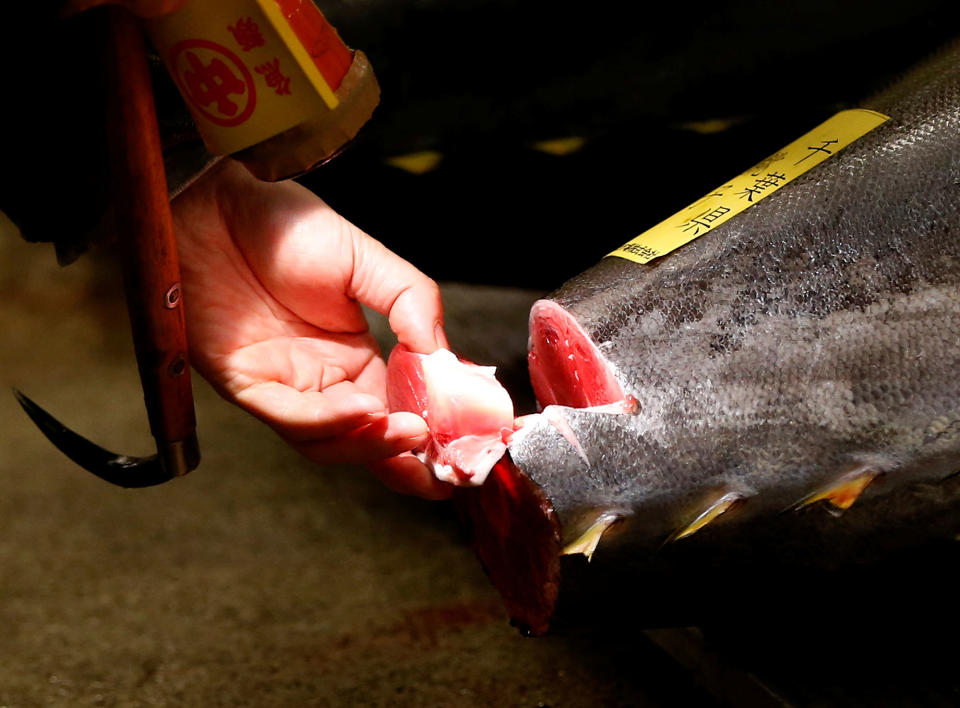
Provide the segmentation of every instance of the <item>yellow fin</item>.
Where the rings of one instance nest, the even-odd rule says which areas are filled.
[[[434,151],[421,151],[398,156],[391,157],[386,160],[387,164],[406,171],[413,174],[423,174],[436,169],[439,165],[443,158],[441,153]]]
[[[667,543],[681,539],[691,535],[700,530],[728,511],[744,499],[743,495],[734,492],[730,492],[725,494],[715,501],[689,524],[673,534],[667,539]]]
[[[855,470],[842,476],[837,480],[804,498],[792,508],[796,509],[810,505],[820,501],[826,501],[838,513],[849,509],[868,485],[878,476],[879,472],[872,468],[858,466]]]
[[[567,555],[579,553],[585,555],[588,561],[590,561],[604,533],[615,523],[622,517],[615,513],[604,513],[576,540],[564,547],[562,551],[562,555]]]

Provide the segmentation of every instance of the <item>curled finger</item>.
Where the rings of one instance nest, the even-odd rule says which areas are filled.
[[[386,415],[366,425],[354,429],[346,433],[332,437],[294,443],[294,447],[308,458],[322,464],[342,463],[353,464],[365,464],[402,454],[422,445],[428,437],[427,424],[416,414],[402,412]]]
[[[430,470],[418,459],[409,453],[370,463],[368,467],[373,474],[390,489],[397,492],[432,500],[440,500],[449,498],[453,492],[453,486],[436,478]]]
[[[339,436],[386,417],[387,413],[380,398],[363,391],[351,382],[341,382],[323,390],[305,392],[275,381],[255,383],[235,394],[235,400],[242,407],[269,425],[288,441],[293,442],[311,441]]]

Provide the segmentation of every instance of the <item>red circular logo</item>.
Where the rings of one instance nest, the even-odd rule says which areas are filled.
[[[248,119],[253,112],[256,102],[256,91],[252,75],[240,58],[224,46],[208,40],[192,39],[179,42],[170,49],[168,62],[180,90],[194,109],[215,124],[227,127],[239,125]]]

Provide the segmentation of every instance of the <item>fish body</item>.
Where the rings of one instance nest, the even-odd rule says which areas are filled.
[[[503,488],[464,503],[474,529],[492,506],[507,504],[521,517],[536,505],[547,521],[538,538],[541,585],[537,592],[522,590],[525,558],[505,559],[478,542],[479,553],[506,596],[513,615],[538,632],[546,628],[563,580],[556,554],[571,549],[600,561],[604,554],[622,569],[645,558],[664,563],[665,546],[686,547],[684,558],[713,559],[736,547],[749,556],[763,550],[807,562],[835,560],[880,547],[881,529],[895,546],[931,533],[953,535],[960,524],[940,512],[960,499],[950,479],[960,468],[960,51],[954,48],[864,105],[891,118],[794,181],[682,248],[646,265],[610,256],[534,305],[530,321],[530,374],[544,414],[526,423],[508,444],[509,458],[495,476]],[[525,485],[526,500],[511,492]],[[636,402],[617,413],[617,402]],[[833,513],[806,513],[821,506]]]

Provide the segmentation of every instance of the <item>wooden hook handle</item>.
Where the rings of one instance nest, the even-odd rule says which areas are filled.
[[[195,418],[190,376],[179,263],[145,43],[138,19],[122,8],[112,7],[101,10],[107,15],[109,30],[106,37],[107,117],[113,177],[113,201],[123,257],[125,291],[138,364],[151,429],[162,455],[165,447],[195,438]]]

